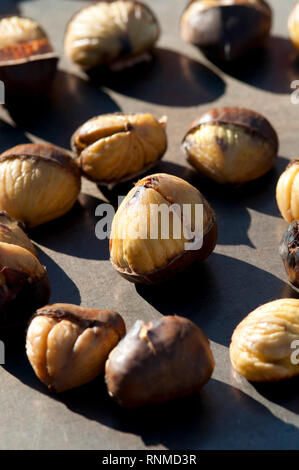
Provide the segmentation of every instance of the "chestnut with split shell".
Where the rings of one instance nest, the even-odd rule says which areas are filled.
[[[105,366],[105,377],[109,395],[123,407],[134,408],[149,404],[163,403],[173,399],[197,393],[211,377],[214,367],[214,358],[207,338],[200,328],[188,319],[177,316],[168,316],[145,324],[138,320],[125,337],[110,354]]]
[[[55,392],[62,392],[82,385],[92,380],[104,372],[105,363],[109,353],[125,334],[125,325],[123,319],[118,313],[108,310],[89,309],[69,304],[63,304],[48,305],[38,310],[33,317],[27,330],[26,348],[27,356],[36,375],[49,389]]]
[[[81,176],[80,171],[69,153],[63,149],[49,144],[24,144],[11,148],[0,155],[0,210],[5,210],[13,217],[31,228],[62,216],[72,208],[76,201],[81,187]]]
[[[286,169],[279,178],[276,189],[276,198],[279,209],[284,219],[289,223],[295,220],[299,219],[299,160],[294,158],[288,165]]]
[[[160,36],[160,28],[156,17],[148,6],[138,1],[132,0],[117,0],[107,1],[103,0],[84,7],[72,17],[68,25],[65,36],[64,45],[66,55],[70,60],[86,70],[101,66],[108,66],[115,71],[131,66],[143,59],[148,60],[148,52],[154,45]]]
[[[280,244],[279,251],[283,261],[289,280],[295,287],[299,288],[299,221],[295,219],[290,225],[286,231],[283,236]]]
[[[297,3],[296,3],[289,16],[288,21],[288,29],[290,38],[295,47],[299,50],[299,2]]]
[[[158,120],[151,114],[131,114],[115,113],[94,117],[82,125],[74,134],[71,140],[71,146],[76,157],[76,161],[85,176],[91,180],[111,188],[117,184],[136,177],[153,167],[164,154],[167,147],[167,139],[165,130],[166,122],[166,116]]]
[[[194,187],[182,179],[168,174],[154,174],[139,181],[122,202],[118,209],[113,220],[110,241],[110,260],[116,270],[129,281],[150,284],[155,284],[167,280],[194,262],[206,259],[215,248],[217,237],[217,227],[215,213],[201,193]],[[194,242],[191,247],[187,244]],[[202,213],[198,212],[202,208]]]
[[[209,110],[192,123],[183,140],[182,146],[189,162],[204,176],[208,177],[221,184],[241,184],[259,178],[271,169],[277,156],[279,144],[277,133],[267,119],[259,113],[248,109],[236,107],[223,107]]]
[[[272,25],[272,10],[266,1],[260,0],[191,0],[187,5],[181,19],[181,35],[184,40],[197,46],[208,56],[214,59],[230,62],[240,58],[250,50],[261,45],[268,36]]]

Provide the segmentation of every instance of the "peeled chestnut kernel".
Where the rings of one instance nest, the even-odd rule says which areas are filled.
[[[166,151],[167,141],[165,130],[166,118],[161,118],[159,122],[150,114],[127,114],[116,113],[99,116],[91,119],[81,126],[74,134],[71,141],[71,146],[77,158],[77,162],[84,175],[95,182],[112,186],[120,182],[131,179],[146,171],[157,163]]]
[[[69,22],[66,33],[64,46],[67,57],[84,69],[89,69],[103,65],[111,65],[111,68],[117,70],[140,61],[144,53],[148,52],[159,38],[160,32],[158,21],[149,7],[138,1],[121,0],[95,2],[83,8]],[[148,54],[143,58],[148,58]]]
[[[270,32],[272,21],[272,12],[270,7],[264,0],[192,0],[188,4],[181,19],[181,35],[184,40],[197,46],[208,56],[223,61],[232,61],[241,57],[251,49],[261,45]]]
[[[283,236],[280,244],[279,251],[281,256],[287,273],[290,281],[295,287],[299,288],[299,221],[296,220],[291,223],[286,231]]]
[[[197,393],[210,378],[214,368],[214,358],[207,338],[201,329],[188,319],[177,316],[165,316],[159,320],[145,324],[138,320],[125,337],[110,354],[105,366],[105,377],[109,395],[122,406],[128,408],[134,408],[149,404],[162,403],[177,398]]]
[[[278,381],[283,379],[287,379],[299,374],[299,365],[297,360],[293,360],[293,356],[298,348],[299,334],[299,300],[287,298],[274,301],[261,306],[248,315],[237,327],[233,334],[230,349],[230,356],[234,369],[250,381],[263,382]]]
[[[217,238],[217,227],[215,214],[206,200],[198,190],[182,179],[168,174],[154,174],[139,181],[122,202],[117,211],[113,220],[110,241],[110,260],[115,269],[124,277],[130,281],[148,284],[155,284],[166,280],[184,269],[193,262],[203,260],[209,256],[215,247]],[[202,209],[202,214],[198,215],[199,209]]]
[[[16,16],[4,17],[0,19],[0,79],[5,83],[5,91],[8,96],[25,97],[28,93],[30,96],[47,92],[56,72],[58,57],[54,52],[51,44],[46,34],[40,26],[33,20]]]
[[[55,392],[62,392],[82,385],[92,380],[104,372],[104,367],[109,353],[126,333],[124,321],[120,315],[114,311],[89,309],[69,304],[58,304],[46,306],[38,310],[31,321],[27,332],[26,347],[27,356],[36,375],[49,389]]]
[[[81,178],[80,171],[68,152],[63,149],[47,144],[24,144],[11,148],[0,155],[0,210],[5,210],[14,218],[24,223],[26,227],[34,227],[62,216],[72,208],[79,194],[81,185]]]
[[[290,162],[286,169],[279,178],[276,189],[276,198],[279,209],[283,217],[286,221],[290,223],[294,220],[299,219],[299,159],[295,159]]]
[[[289,35],[292,42],[297,49],[299,49],[299,3],[296,3],[289,16],[288,23],[288,25]]]
[[[279,143],[276,132],[266,118],[255,112],[244,108],[233,107],[229,108],[221,108],[209,110],[198,119],[192,123],[184,139],[182,145],[189,162],[201,173],[219,183],[226,183],[241,184],[259,178],[271,169],[277,155]]]

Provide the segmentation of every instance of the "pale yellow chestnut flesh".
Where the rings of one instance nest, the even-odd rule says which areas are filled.
[[[299,50],[299,3],[296,3],[289,16],[288,21],[288,29],[290,38],[295,47]]]
[[[251,313],[238,325],[233,334],[230,349],[230,356],[232,364],[235,370],[249,380],[259,382],[277,381],[290,378],[299,374],[299,364],[296,355],[296,347],[298,351],[299,337],[299,299],[280,299],[261,306]]]
[[[289,223],[295,220],[299,219],[299,160],[292,160],[280,177],[277,184],[276,191],[276,198],[279,209],[284,219]]]
[[[92,380],[104,372],[105,363],[110,352],[125,334],[125,325],[123,319],[118,313],[111,311],[90,309],[68,304],[53,304],[38,310],[32,319],[27,332],[26,347],[27,356],[36,375],[51,391],[62,392],[82,385]]]

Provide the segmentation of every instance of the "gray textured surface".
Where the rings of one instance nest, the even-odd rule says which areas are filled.
[[[276,12],[273,33],[264,52],[235,72],[226,73],[203,58],[197,50],[181,41],[178,32],[178,22],[185,0],[148,0],[160,18],[163,30],[153,69],[142,76],[127,76],[123,83],[91,86],[62,58],[49,107],[32,119],[26,109],[13,112],[1,111],[0,132],[0,151],[28,139],[42,139],[67,147],[72,131],[84,120],[96,114],[120,109],[126,112],[149,111],[157,115],[168,114],[169,149],[159,169],[187,178],[201,189],[217,212],[219,226],[219,241],[214,254],[200,267],[194,267],[172,284],[152,290],[129,284],[115,273],[109,263],[108,242],[100,242],[94,237],[95,218],[94,210],[104,197],[94,185],[85,182],[80,202],[70,214],[60,220],[40,228],[31,234],[40,248],[41,261],[47,266],[52,283],[52,301],[74,302],[89,307],[101,307],[115,309],[123,315],[129,328],[136,318],[151,319],[167,313],[185,315],[202,327],[211,340],[217,364],[213,378],[198,397],[152,410],[134,412],[121,410],[108,398],[101,378],[89,385],[56,398],[48,393],[35,377],[22,350],[7,350],[6,367],[0,368],[0,449],[125,449],[162,448],[177,449],[286,449],[299,447],[299,412],[298,379],[277,385],[254,387],[233,373],[228,356],[228,347],[233,329],[245,315],[259,305],[273,299],[295,295],[285,282],[285,274],[276,248],[287,225],[279,215],[275,200],[275,187],[277,179],[290,158],[298,157],[298,129],[299,107],[290,104],[290,81],[299,77],[294,51],[287,38],[286,19],[294,1],[270,1]],[[201,112],[212,105],[239,105],[252,108],[265,114],[272,122],[279,133],[281,145],[276,167],[269,175],[241,190],[228,192],[200,181],[184,160],[178,147],[188,125]],[[18,12],[38,19],[48,31],[57,50],[62,54],[62,41],[65,25],[70,16],[86,1],[44,0],[14,2],[1,0],[0,13]]]

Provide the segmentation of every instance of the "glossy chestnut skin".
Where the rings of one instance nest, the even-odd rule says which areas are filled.
[[[44,30],[33,20],[26,18],[13,16],[0,18],[0,79],[5,85],[5,92],[8,101],[13,101],[17,99],[27,99],[36,98],[47,93],[56,73],[58,58],[57,54],[53,50],[52,46]]]
[[[210,378],[214,368],[214,358],[206,335],[192,322],[185,318],[177,316],[165,316],[159,320],[151,322],[146,325],[138,320],[125,337],[110,354],[106,364],[105,377],[109,395],[123,407],[128,408],[135,408],[150,404],[164,403],[172,399],[197,393]]]
[[[295,287],[299,288],[299,221],[297,219],[291,223],[286,231],[283,236],[279,248],[279,252],[282,258],[289,280]]]
[[[232,107],[210,109],[192,123],[182,142],[182,147],[189,162],[202,174],[221,184],[241,184],[259,178],[271,169],[277,156],[279,144],[277,133],[267,119],[259,113],[245,108]]]
[[[81,174],[70,153],[63,149],[49,144],[24,144],[12,148],[0,154],[0,210],[4,210],[27,227],[31,228],[59,217],[63,215],[70,210],[76,201],[81,187]]]
[[[125,324],[121,316],[116,312],[108,310],[91,309],[69,304],[54,304],[45,306],[37,311],[31,320],[27,331],[26,348],[28,358],[38,378],[52,391],[59,393],[82,385],[92,380],[104,372],[104,367],[109,353],[126,333]]]
[[[276,198],[278,207],[284,219],[289,223],[295,220],[299,219],[299,160],[294,158],[288,165],[285,170],[281,175],[278,181],[276,188]]]
[[[181,35],[184,40],[197,46],[208,56],[215,59],[223,61],[234,61],[242,56],[251,49],[262,44],[265,39],[269,34],[272,22],[272,11],[268,4],[262,0],[251,1],[247,0],[219,0],[215,1],[203,0],[193,0],[189,2],[181,19]]]
[[[155,284],[166,281],[196,261],[202,261],[208,257],[214,249],[217,241],[217,226],[215,213],[201,193],[194,187],[182,179],[171,175],[161,173],[148,176],[138,182],[122,202],[118,209],[113,220],[110,241],[110,260],[113,266],[123,277],[132,282],[147,284]],[[175,207],[173,218],[169,219],[167,214],[165,219],[152,217],[154,209],[160,210],[164,207],[167,211]],[[198,223],[195,214],[197,205],[202,207],[202,228]],[[184,205],[190,207],[190,214],[184,214]],[[165,220],[169,225],[169,230],[163,233]],[[191,249],[185,244],[193,240],[195,244]],[[191,228],[192,235],[187,237],[187,227]],[[135,233],[135,226],[139,227],[140,235]],[[155,232],[157,236],[150,236]]]

